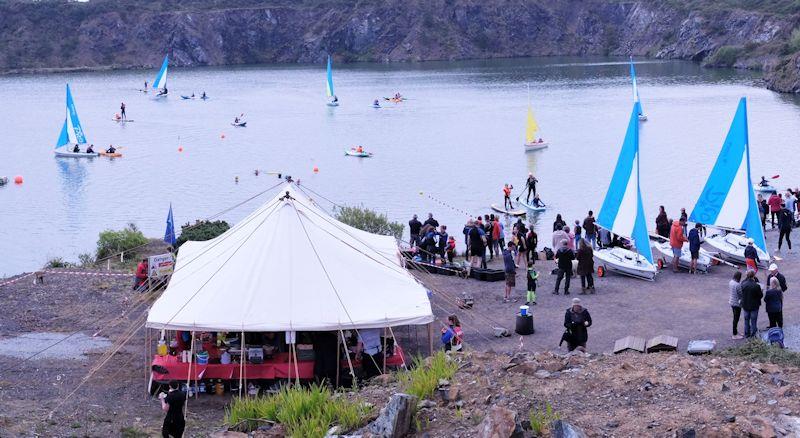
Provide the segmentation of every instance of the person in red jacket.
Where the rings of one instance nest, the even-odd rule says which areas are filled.
[[[769,207],[771,218],[771,223],[773,230],[776,226],[775,222],[778,214],[781,209],[782,200],[780,195],[774,192],[769,198],[767,202]]]
[[[144,258],[137,266],[135,277],[134,289],[138,290],[142,290],[148,278],[148,259]]]
[[[679,262],[682,251],[683,243],[688,241],[683,232],[684,220],[674,220],[670,230],[670,244],[673,255],[673,259],[672,263],[673,267],[673,272],[678,272]]]

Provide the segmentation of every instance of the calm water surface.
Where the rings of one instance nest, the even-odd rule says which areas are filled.
[[[324,66],[172,69],[169,84],[171,97],[161,102],[137,91],[144,79],[152,81],[155,71],[84,73],[0,77],[0,115],[5,133],[0,155],[0,176],[24,175],[24,185],[0,187],[0,277],[37,268],[54,255],[77,261],[78,253],[93,252],[98,232],[134,221],[148,236],[162,236],[168,205],[172,203],[177,224],[213,215],[276,183],[275,176],[254,176],[253,170],[287,172],[329,199],[345,204],[364,204],[405,223],[412,213],[433,213],[458,234],[467,217],[461,212],[486,213],[491,202],[502,203],[501,187],[507,181],[521,188],[528,171],[536,173],[543,198],[553,209],[531,219],[546,240],[555,213],[561,212],[569,222],[600,206],[625,131],[631,100],[627,65],[612,59],[539,59],[388,65],[367,64],[335,66],[334,76],[341,106],[333,109],[324,105]],[[637,66],[644,109],[651,120],[641,125],[641,184],[650,226],[661,203],[674,213],[680,206],[692,207],[720,147],[740,96],[748,96],[753,174],[781,174],[781,186],[800,184],[796,134],[800,131],[799,101],[752,86],[756,77],[749,73],[703,69],[686,62],[644,62]],[[70,82],[87,139],[101,148],[111,143],[124,146],[122,159],[54,159],[52,149],[64,119],[64,82]],[[526,154],[522,147],[528,85],[543,136],[552,144],[548,150]],[[266,195],[225,214],[222,218],[234,223],[272,195]],[[372,100],[399,91],[410,98],[407,102],[371,109]],[[368,160],[343,157],[343,149],[361,143],[376,155]],[[122,126],[110,120],[123,100],[134,123]],[[205,90],[212,98],[207,101],[183,101],[178,96]],[[247,114],[247,129],[229,126],[235,114]],[[442,206],[429,195],[453,207]]]

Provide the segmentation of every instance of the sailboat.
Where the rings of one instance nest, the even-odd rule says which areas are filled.
[[[54,152],[57,157],[65,157],[88,158],[97,157],[99,153],[73,152],[71,145],[85,146],[87,141],[79,119],[69,85],[68,83],[66,86],[66,116],[57,141]]]
[[[694,208],[688,220],[708,225],[719,227],[721,231],[706,238],[704,242],[718,251],[720,257],[739,264],[745,264],[744,250],[751,240],[754,245],[762,265],[766,266],[770,258],[768,252],[754,191],[751,182],[750,157],[747,118],[746,99],[741,97],[736,113],[715,164]],[[735,233],[743,231],[744,235]]]
[[[168,55],[165,55],[161,68],[158,73],[152,85],[152,89],[157,90],[156,98],[162,98],[167,97],[168,93],[167,87],[168,65]]]
[[[639,121],[645,121],[649,118],[643,112],[639,94],[635,70],[633,60],[630,56],[630,72],[632,80],[633,96],[634,103],[638,104],[638,111],[637,115]]]
[[[327,104],[328,106],[335,107],[339,105],[337,96],[335,95],[333,82],[332,77],[332,62],[330,54],[327,59],[327,87],[326,92],[328,98],[331,99]]]
[[[598,225],[617,235],[631,239],[636,251],[615,247],[597,250],[593,254],[599,261],[598,275],[603,276],[607,270],[641,279],[654,280],[657,271],[654,265],[642,202],[639,180],[639,129],[638,125],[639,103],[634,103],[625,137],[608,190],[597,218]]]
[[[533,113],[532,107],[529,105],[527,114],[525,150],[528,151],[533,151],[543,149],[548,147],[549,143],[545,142],[540,138],[537,139],[536,135],[539,130],[538,124]]]

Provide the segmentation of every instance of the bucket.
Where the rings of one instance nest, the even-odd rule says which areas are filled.
[[[196,363],[199,365],[204,365],[208,364],[209,357],[208,353],[205,352],[201,352],[196,354]]]
[[[520,308],[520,315],[523,316],[528,316],[529,314],[529,306],[527,305],[521,305]]]

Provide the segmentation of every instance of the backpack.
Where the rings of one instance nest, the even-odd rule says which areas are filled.
[[[547,260],[553,260],[555,255],[551,248],[546,247],[542,249],[545,254],[546,261]]]
[[[784,333],[781,327],[771,327],[767,332],[767,340],[770,345],[777,345],[781,348],[785,348],[784,345]]]

